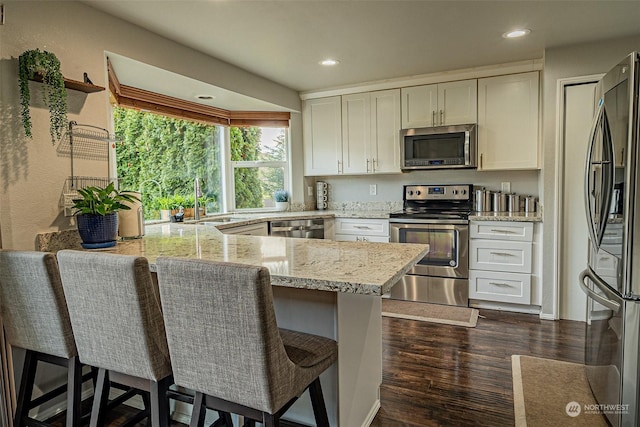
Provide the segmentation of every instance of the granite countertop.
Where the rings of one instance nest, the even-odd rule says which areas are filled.
[[[512,213],[508,212],[500,212],[496,213],[492,212],[471,212],[468,220],[475,221],[496,221],[519,222],[542,222],[542,216],[539,212],[532,213],[516,212]]]
[[[272,285],[371,295],[383,295],[428,252],[428,245],[360,242],[339,242],[326,240],[252,236],[222,234],[217,228],[210,225],[182,223],[166,223],[146,226],[144,238],[121,241],[113,248],[100,250],[109,253],[144,256],[150,261],[151,269],[155,271],[155,259],[160,256],[185,257],[265,266],[271,271]],[[276,213],[273,217],[286,218],[288,213]],[[299,214],[318,217],[316,213],[303,212]],[[331,218],[332,213],[321,211]],[[296,213],[291,213],[292,217],[299,218]]]
[[[274,220],[287,220],[325,218],[325,219],[338,218],[384,219],[389,219],[389,212],[385,211],[373,211],[369,210],[355,211],[329,210],[318,210],[314,211],[280,212],[250,213],[245,213],[225,214],[203,218],[198,222],[201,224],[212,225],[220,229],[231,228],[237,226],[254,224]],[[195,221],[187,221],[187,225]]]

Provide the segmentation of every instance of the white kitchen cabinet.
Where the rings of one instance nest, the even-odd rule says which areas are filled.
[[[334,240],[339,241],[351,241],[374,242],[389,242],[389,221],[386,219],[336,218],[334,222]]]
[[[339,173],[350,174],[389,173],[400,172],[400,150],[399,141],[400,119],[400,90],[390,90],[362,93],[342,96],[342,167]]]
[[[252,224],[223,228],[219,230],[224,234],[250,235],[255,236],[268,236],[268,225],[265,221],[261,223]]]
[[[371,160],[371,172],[376,173],[400,173],[400,136],[401,120],[400,89],[388,90],[371,92],[371,140],[368,155]]]
[[[533,72],[478,79],[478,170],[499,170],[538,169],[540,152],[539,139],[539,72]]]
[[[305,165],[305,175],[311,176],[324,175],[334,175],[339,173],[342,160],[342,129],[341,96],[334,96],[325,98],[313,99],[305,101],[303,109],[303,131],[304,137],[303,141]]]
[[[400,120],[400,89],[353,94],[340,97],[323,98],[306,101],[304,107],[304,140],[305,176],[348,174],[400,173],[400,147],[399,142]]]
[[[533,262],[533,223],[527,222],[483,221],[471,221],[470,226],[469,257],[469,284],[470,288],[469,297],[476,300],[528,305],[532,303],[532,273],[534,273]]]
[[[477,123],[477,79],[410,87],[401,89],[402,103],[402,129],[473,123]]]

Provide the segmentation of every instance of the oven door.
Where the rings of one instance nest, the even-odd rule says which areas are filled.
[[[468,278],[468,222],[453,225],[450,220],[445,223],[436,221],[431,222],[404,220],[400,223],[390,222],[390,242],[429,244],[429,252],[408,274],[414,275],[459,278]]]

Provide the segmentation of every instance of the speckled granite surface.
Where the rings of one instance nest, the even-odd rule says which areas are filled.
[[[418,261],[428,252],[428,245],[383,243],[339,242],[325,240],[233,235],[224,235],[214,227],[205,225],[172,223],[146,226],[144,238],[119,242],[116,247],[102,250],[102,252],[146,256],[154,269],[155,259],[160,256],[185,257],[265,266],[270,270],[273,285],[311,289],[373,295],[383,295]]]
[[[43,233],[36,234],[35,251],[56,252],[63,249],[82,249],[80,236],[77,230],[73,229],[74,230],[67,230]]]

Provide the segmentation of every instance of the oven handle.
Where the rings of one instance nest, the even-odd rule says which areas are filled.
[[[430,224],[453,225],[468,225],[470,220],[444,219],[417,219],[395,218],[390,218],[388,223],[409,224]]]

